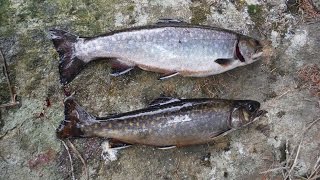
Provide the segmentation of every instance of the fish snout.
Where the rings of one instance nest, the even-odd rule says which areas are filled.
[[[239,51],[241,55],[242,55],[245,60],[245,63],[248,64],[252,63],[260,59],[260,58],[263,54],[263,44],[259,41],[255,39],[242,39],[244,40],[240,40],[238,45],[239,47]]]
[[[254,121],[255,118],[260,116],[266,112],[258,109],[260,109],[260,103],[256,101],[250,100],[238,100],[234,105],[233,109],[231,113],[231,127],[234,128],[238,128],[247,124],[253,121]]]

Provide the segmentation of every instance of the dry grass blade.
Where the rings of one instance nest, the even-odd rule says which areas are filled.
[[[20,103],[16,101],[16,95],[13,90],[11,84],[9,77],[8,68],[6,61],[1,50],[0,51],[0,58],[3,62],[4,65],[3,66],[4,74],[7,80],[7,82],[10,94],[10,99],[11,99],[9,103],[2,104],[1,103],[0,108],[10,107],[15,106],[19,104]]]
[[[291,179],[291,174],[293,170],[296,165],[300,152],[304,138],[309,129],[320,120],[320,118],[317,119],[312,122],[304,129],[302,134],[301,137],[300,142],[297,148],[296,146],[293,151],[294,152],[295,149],[297,149],[295,156],[295,158],[293,162],[290,166],[290,167],[289,171],[285,173],[285,178],[283,179],[289,179],[287,178]],[[293,153],[291,154],[289,161],[291,160]]]
[[[70,168],[72,180],[75,180],[74,171],[72,158],[68,147],[64,141],[60,140],[65,148],[68,154],[70,163],[71,165],[71,170]]]
[[[305,17],[306,20],[309,21],[313,19],[317,21],[318,21],[320,17],[320,13],[317,9],[312,1],[313,0],[299,0],[299,7],[306,16]]]
[[[314,166],[313,170],[309,176],[308,175],[308,180],[315,179],[319,177],[320,177],[320,171],[319,173],[320,165],[320,156],[319,156]]]
[[[85,161],[82,157],[80,153],[79,152],[71,142],[70,140],[66,140],[69,146],[72,150],[77,156],[81,161],[83,165],[86,179],[90,180],[89,179],[89,175],[86,162]]]
[[[303,138],[302,138],[298,146],[294,161],[293,162],[290,169],[289,170],[287,174],[286,172],[286,175],[284,179],[288,179],[287,178],[291,179],[290,177],[291,173],[296,165],[297,163],[298,157],[300,153],[301,147],[303,140]]]
[[[282,170],[283,179],[287,180],[288,179],[293,179],[292,177],[292,173],[294,169],[297,164],[299,155],[300,154],[303,143],[304,138],[309,129],[314,125],[320,120],[320,118],[319,118],[310,123],[306,128],[304,128],[303,132],[301,135],[301,136],[299,144],[295,147],[293,149],[290,153],[289,148],[289,142],[287,139],[286,143],[286,147],[285,151],[287,159],[285,162],[285,165],[281,165],[275,168],[266,170],[267,171],[260,172],[260,174],[264,174],[268,173]],[[311,180],[316,179],[320,177],[319,173],[320,165],[320,157],[319,157],[316,162],[313,168],[313,170],[309,177],[306,179]],[[293,160],[293,156],[295,157]]]

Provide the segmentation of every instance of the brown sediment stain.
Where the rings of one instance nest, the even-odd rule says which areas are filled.
[[[229,151],[230,147],[230,139],[229,141],[228,137],[224,136],[220,137],[218,137],[213,139],[212,143],[216,149],[225,151]]]
[[[299,0],[298,5],[299,3],[299,8],[303,11],[304,19],[308,21],[312,20],[313,19],[319,20],[320,18],[320,10],[316,8],[316,7],[312,1],[313,0]]]
[[[313,96],[318,97],[320,98],[320,68],[315,64],[308,64],[301,68],[298,72],[298,77],[302,80],[307,83],[307,87],[309,90],[309,91]]]

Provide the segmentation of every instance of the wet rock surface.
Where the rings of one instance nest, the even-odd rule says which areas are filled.
[[[77,179],[86,179],[86,170],[89,174],[90,179],[276,179],[282,179],[288,175],[293,179],[306,178],[320,172],[314,172],[314,167],[320,153],[320,121],[307,129],[311,122],[319,118],[320,108],[319,89],[319,80],[300,76],[307,74],[308,67],[320,67],[320,23],[315,21],[317,12],[301,9],[298,1],[287,6],[289,1],[262,1],[256,0],[234,1],[208,1],[168,0],[118,1],[100,0],[94,1],[10,0],[2,0],[0,4],[0,46],[8,65],[10,79],[20,102],[20,106],[2,108],[0,112],[0,179],[71,179],[72,171]],[[100,116],[110,113],[118,113],[145,107],[150,102],[161,95],[189,98],[209,97],[259,100],[262,104],[262,108],[268,111],[267,115],[249,126],[234,132],[209,144],[189,147],[164,150],[143,146],[134,146],[120,151],[117,161],[105,162],[101,156],[103,139],[96,138],[71,140],[87,165],[86,169],[77,155],[69,148],[72,164],[64,145],[55,135],[55,131],[63,117],[63,106],[64,92],[59,82],[58,65],[58,55],[54,49],[47,33],[50,28],[61,28],[83,36],[91,36],[121,28],[154,23],[157,19],[166,17],[183,19],[188,22],[223,27],[271,42],[272,47],[269,56],[256,63],[235,69],[222,74],[203,78],[190,78],[174,77],[164,81],[158,81],[159,74],[136,69],[120,77],[110,77],[110,64],[106,61],[92,62],[69,86],[75,97],[90,113]],[[6,103],[10,98],[5,76],[0,72],[0,103]]]

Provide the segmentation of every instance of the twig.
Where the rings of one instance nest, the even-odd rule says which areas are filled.
[[[317,180],[320,176],[320,175],[316,175],[318,176],[313,177],[310,179],[307,180]]]
[[[19,104],[18,100],[17,102],[16,99],[16,95],[13,91],[9,77],[8,68],[6,61],[1,50],[0,51],[0,60],[1,58],[4,64],[3,67],[5,76],[6,76],[8,86],[10,93],[10,99],[11,99],[9,103],[2,104],[1,103],[0,108],[11,107]]]
[[[286,173],[286,175],[284,179],[288,179],[287,178],[291,179],[290,176],[290,175],[292,171],[296,165],[297,160],[299,155],[302,143],[305,136],[305,135],[310,128],[316,123],[320,120],[320,118],[318,119],[317,119],[310,123],[304,130],[302,134],[302,136],[299,144],[297,150],[295,158],[292,165],[291,166],[290,170]],[[290,158],[291,160],[291,155]],[[294,149],[296,149],[295,147]],[[294,153],[294,150],[293,151]]]
[[[309,129],[320,120],[320,118],[318,118],[310,123],[306,128],[304,128],[303,132],[301,135],[301,137],[299,145],[295,147],[292,151],[292,153],[289,152],[288,139],[286,142],[286,147],[285,151],[287,159],[286,157],[286,160],[284,168],[283,166],[272,169],[267,170],[259,173],[260,174],[265,174],[271,172],[277,171],[279,170],[283,170],[282,173],[284,180],[291,179],[291,174],[297,163],[298,159],[301,149],[303,141],[304,138]],[[317,175],[318,170],[320,167],[320,157],[319,157],[316,162],[313,168],[313,171],[308,178],[308,180],[312,180],[316,179],[320,177],[320,175]],[[292,164],[291,165],[292,157],[294,154],[294,153],[296,149],[295,157]],[[288,170],[289,168],[289,172]]]
[[[290,175],[292,171],[296,165],[298,157],[300,153],[301,146],[302,144],[303,138],[302,138],[299,144],[295,158],[292,165],[291,166],[291,167],[286,176],[284,179],[285,179],[289,178],[290,180]]]
[[[312,171],[309,177],[308,175],[308,180],[313,179],[311,178],[315,178],[313,176],[317,175],[317,172],[320,172],[318,170],[320,167],[320,156],[319,156],[314,166],[313,171],[313,173]]]
[[[85,171],[85,177],[89,180],[89,175],[86,162],[85,161],[82,157],[80,153],[79,152],[71,142],[69,139],[66,140],[67,142],[70,147],[78,157],[81,161],[84,167]]]
[[[277,99],[278,99],[285,95],[291,91],[293,90],[290,89],[288,90],[282,94],[277,97]]]
[[[302,135],[305,135],[307,130],[309,129],[320,120],[320,118],[317,119],[310,123],[308,127],[304,130],[304,134]]]
[[[73,167],[73,163],[71,155],[68,147],[64,141],[62,140],[60,140],[65,148],[68,154],[71,166],[71,172],[72,180],[75,180],[74,171]]]

